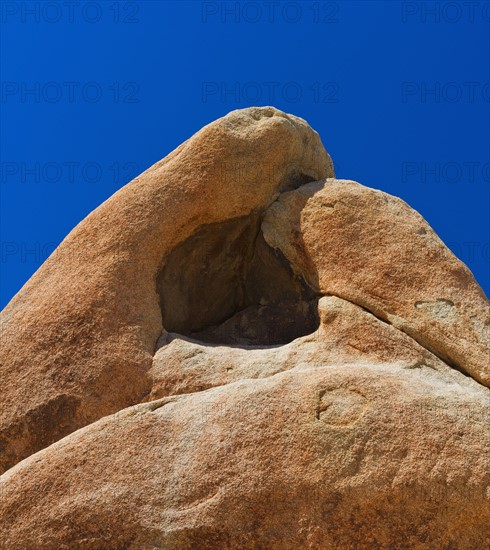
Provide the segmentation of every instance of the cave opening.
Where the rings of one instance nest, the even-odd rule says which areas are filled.
[[[167,257],[157,279],[157,287],[160,298],[163,326],[168,332],[176,333],[205,343],[252,346],[283,345],[301,336],[312,333],[318,328],[317,295],[301,276],[296,275],[282,253],[268,245],[262,233],[261,226],[262,216],[258,212],[247,216],[201,226],[187,239],[175,247]]]

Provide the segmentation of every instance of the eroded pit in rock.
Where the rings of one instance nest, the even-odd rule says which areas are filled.
[[[261,231],[261,215],[256,213],[248,216],[202,226],[169,254],[158,277],[157,284],[161,302],[163,325],[167,331],[184,335],[204,342],[215,343],[253,345],[278,345],[287,343],[298,337],[314,332],[318,328],[317,295],[301,277],[296,276],[287,261],[279,250],[272,249],[266,242]]]

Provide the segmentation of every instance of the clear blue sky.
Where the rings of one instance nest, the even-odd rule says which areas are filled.
[[[92,210],[134,176],[164,156],[207,123],[239,107],[270,104],[304,118],[319,132],[336,165],[338,175],[401,197],[424,216],[440,236],[471,269],[486,292],[490,293],[489,75],[490,70],[489,3],[369,1],[313,2],[180,2],[162,1],[118,2],[3,2],[1,6],[1,223],[0,306],[5,305],[69,231]]]

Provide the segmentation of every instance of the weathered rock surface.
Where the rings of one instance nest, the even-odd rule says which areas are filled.
[[[490,547],[490,304],[467,268],[444,246],[422,217],[397,198],[353,182],[335,179],[332,164],[317,134],[302,120],[269,107],[238,110],[206,127],[103,204],[72,231],[58,249],[2,312],[0,426],[0,538],[5,549],[203,549],[207,548],[328,549],[473,549]]]
[[[488,390],[458,372],[455,381],[434,370],[400,368],[389,363],[302,366],[264,379],[239,381],[210,390],[168,398],[132,407],[80,430],[18,464],[1,477],[3,527],[0,532],[6,548],[110,550],[137,549],[329,549],[457,548],[462,550],[487,549],[490,538],[489,468],[490,442],[487,436],[490,417]]]

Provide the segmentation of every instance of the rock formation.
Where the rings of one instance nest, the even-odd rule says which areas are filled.
[[[2,312],[0,374],[3,382],[0,412],[0,536],[5,549],[304,549],[488,548],[490,536],[490,304],[468,269],[446,248],[422,217],[399,199],[351,181],[336,180],[332,163],[318,136],[303,120],[266,106],[235,111],[209,125],[118,192],[78,225]]]

